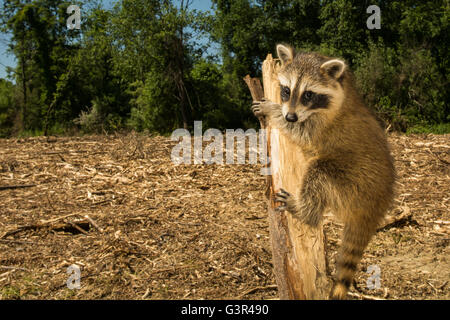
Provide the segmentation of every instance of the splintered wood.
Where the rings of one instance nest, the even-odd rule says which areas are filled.
[[[290,192],[296,191],[306,168],[306,162],[300,148],[281,132],[265,123],[268,140],[268,150],[270,158],[271,175],[269,205],[269,225],[273,254],[274,271],[277,281],[280,299],[326,299],[329,289],[329,281],[327,277],[323,226],[322,224],[317,228],[312,228],[301,223],[288,212],[279,213],[275,211],[275,204],[272,196],[282,188]],[[280,63],[269,54],[263,63],[262,70],[263,74],[264,96],[270,100],[281,104],[280,87],[277,76]],[[255,89],[251,87],[255,81],[246,76],[246,81],[254,98]]]

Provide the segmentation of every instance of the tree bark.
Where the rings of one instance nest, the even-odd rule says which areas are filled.
[[[287,211],[279,213],[275,211],[276,206],[273,200],[274,193],[282,188],[292,193],[297,191],[306,169],[305,159],[302,150],[285,135],[275,128],[271,128],[269,124],[260,119],[261,127],[266,129],[267,143],[267,148],[270,159],[270,165],[271,175],[268,179],[268,208],[269,227],[271,239],[274,269],[280,299],[327,299],[330,287],[330,282],[327,276],[327,267],[325,249],[325,238],[322,222],[317,229],[301,223]],[[281,105],[280,88],[277,76],[280,62],[269,54],[262,65],[264,90],[258,88],[259,79],[253,79],[248,76],[244,79],[249,87],[253,100],[260,100],[263,94],[268,99]]]

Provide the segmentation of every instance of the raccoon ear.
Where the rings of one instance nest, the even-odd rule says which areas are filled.
[[[281,45],[283,44],[278,44],[276,48],[278,57],[281,61],[283,65],[292,61],[295,53],[293,48],[289,46]]]
[[[320,68],[321,72],[327,75],[336,80],[340,78],[344,72],[346,68],[346,64],[341,60],[337,59],[332,59],[322,64]]]

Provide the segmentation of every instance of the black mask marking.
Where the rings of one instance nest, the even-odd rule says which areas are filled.
[[[289,100],[290,96],[290,88],[286,86],[281,86],[281,97],[282,101],[284,101],[285,102]]]
[[[311,91],[304,91],[301,98],[301,103],[311,109],[327,108],[329,103],[329,96],[325,94],[318,94]]]

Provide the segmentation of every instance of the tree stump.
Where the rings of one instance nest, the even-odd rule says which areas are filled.
[[[271,174],[268,178],[268,214],[274,269],[280,299],[327,299],[330,288],[330,282],[327,276],[327,267],[325,249],[325,238],[322,222],[318,228],[312,228],[300,222],[288,212],[284,211],[280,213],[275,211],[276,205],[273,200],[273,195],[281,188],[293,193],[298,187],[306,169],[305,159],[302,150],[277,128],[271,128],[269,123],[265,123],[264,119],[260,119],[261,127],[266,130],[268,155],[270,159],[270,170]],[[264,89],[262,93],[260,79],[253,79],[246,75],[244,79],[249,87],[253,100],[260,100],[263,96],[272,101],[281,104],[280,85],[277,76],[280,64],[278,59],[273,59],[270,53],[262,65]]]

